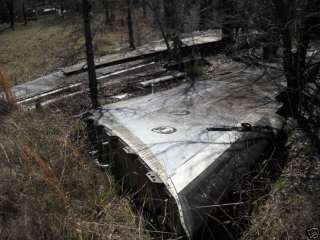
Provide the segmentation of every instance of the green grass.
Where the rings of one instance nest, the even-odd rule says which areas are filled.
[[[193,64],[187,68],[187,74],[191,79],[195,79],[201,77],[199,76],[203,75],[203,71],[202,67],[199,64],[195,63]]]

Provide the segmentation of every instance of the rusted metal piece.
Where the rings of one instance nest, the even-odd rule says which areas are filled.
[[[5,74],[5,73],[0,71],[0,98],[2,97],[7,103],[12,105],[12,106],[16,105],[16,99],[14,93],[12,92],[12,88],[11,83],[9,79]]]

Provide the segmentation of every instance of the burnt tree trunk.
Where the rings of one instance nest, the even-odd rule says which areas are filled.
[[[142,3],[143,16],[146,17],[147,15],[147,5],[146,1],[148,0],[142,0],[141,5]]]
[[[14,4],[14,0],[8,0],[7,3],[8,10],[9,14],[10,27],[13,31],[15,28],[15,13]]]
[[[304,75],[306,68],[306,57],[310,39],[307,27],[302,19],[303,15],[303,11],[297,7],[297,6],[282,0],[273,0],[279,23],[280,29],[282,29],[281,35],[283,48],[284,48],[283,61],[283,67],[287,83],[287,99],[284,99],[284,104],[287,111],[294,117],[298,116],[302,99],[302,95],[301,95],[306,83],[304,79]],[[296,24],[293,26],[289,24],[293,18]]]
[[[109,0],[104,0],[103,2],[105,14],[105,24],[107,25],[111,23],[111,19],[110,8]]]
[[[129,48],[133,50],[135,49],[135,44],[133,28],[132,11],[132,0],[127,0],[127,22],[128,32]]]
[[[61,16],[64,20],[65,15],[64,14],[65,9],[64,6],[64,0],[60,0],[60,6]]]
[[[176,26],[175,17],[176,19],[176,12],[175,5],[174,1],[163,1],[164,14],[165,28],[166,26],[167,35],[170,38],[175,30]]]
[[[233,42],[234,40],[233,34],[234,28],[233,20],[232,17],[234,14],[233,4],[234,4],[232,0],[221,0],[220,5],[220,10],[222,13],[222,37],[223,38],[225,42]]]
[[[211,18],[212,20],[213,8],[213,1],[211,0],[201,0],[200,3],[200,15],[199,24],[200,30],[207,30],[212,23],[210,23]]]
[[[86,54],[88,71],[89,81],[90,97],[91,95],[92,107],[95,109],[99,107],[98,96],[97,82],[95,69],[94,56],[93,46],[92,42],[91,25],[91,3],[87,0],[82,0],[83,15],[84,25],[84,29],[86,48]]]
[[[171,48],[170,46],[168,33],[166,30],[164,25],[162,21],[161,14],[161,9],[160,2],[158,1],[151,3],[146,1],[146,4],[149,9],[153,12],[153,18],[154,24],[158,26],[165,43],[167,48],[168,52],[171,52]]]
[[[25,1],[26,0],[23,0],[22,3],[22,11],[23,15],[24,25],[27,25],[28,23],[28,18],[26,10]]]

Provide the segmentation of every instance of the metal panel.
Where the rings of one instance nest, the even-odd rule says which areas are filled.
[[[246,69],[237,76],[237,81],[232,78],[228,79],[224,76],[220,79],[200,81],[190,84],[185,84],[170,90],[105,106],[96,114],[95,119],[99,125],[107,127],[136,153],[141,161],[152,173],[155,177],[160,179],[176,202],[182,226],[189,237],[199,228],[199,214],[202,204],[208,204],[214,202],[221,193],[223,185],[227,185],[228,181],[235,170],[234,165],[242,167],[251,166],[269,144],[268,139],[281,128],[283,121],[276,113],[281,105],[273,100],[278,91],[268,79],[263,77],[259,81],[255,80],[261,76],[261,72]],[[275,131],[269,132],[207,131],[208,128],[216,126],[241,126],[242,123],[249,123],[254,126],[269,126]]]

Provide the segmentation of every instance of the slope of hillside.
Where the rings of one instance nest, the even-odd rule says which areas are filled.
[[[281,239],[290,239],[294,240],[309,239],[318,239],[319,235],[320,223],[320,165],[319,157],[315,155],[315,149],[310,148],[310,143],[305,135],[298,130],[294,130],[289,138],[288,153],[289,153],[288,160],[281,175],[271,186],[271,192],[259,201],[256,202],[256,206],[250,218],[250,227],[244,234],[242,240],[258,240]],[[315,235],[311,238],[312,230]]]
[[[77,120],[70,119],[66,114],[54,112],[49,110],[43,110],[36,112],[25,112],[15,111],[0,118],[0,233],[1,239],[93,239],[148,239],[148,235],[143,229],[143,218],[138,215],[131,209],[128,198],[116,195],[113,179],[106,171],[96,168],[87,152],[86,135],[83,123]]]

